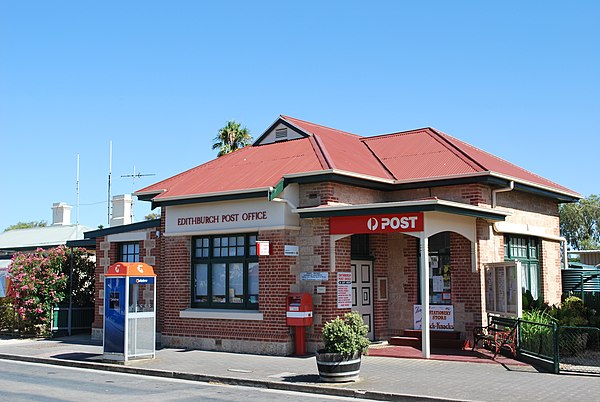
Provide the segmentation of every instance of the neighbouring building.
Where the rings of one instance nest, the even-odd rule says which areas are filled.
[[[161,220],[127,229],[127,235],[115,227],[96,233],[98,254],[96,336],[102,330],[103,275],[111,264],[129,258],[131,240],[138,259],[154,266],[158,287],[157,330],[164,346],[285,355],[294,352],[293,330],[285,323],[288,293],[307,292],[312,298],[314,323],[307,330],[307,349],[314,352],[321,342],[320,330],[326,321],[353,309],[360,312],[369,327],[371,339],[388,339],[416,327],[455,331],[463,340],[471,336],[473,327],[483,324],[491,305],[514,309],[516,297],[523,290],[553,305],[561,300],[561,238],[559,234],[558,204],[579,200],[580,194],[434,129],[426,128],[371,137],[364,137],[281,115],[254,144],[137,191],[137,197],[161,208]],[[510,267],[497,272],[487,270],[514,260],[520,261],[520,274]],[[433,308],[434,316],[420,313]]]
[[[63,202],[59,202],[52,205],[52,224],[48,226],[11,230],[0,233],[0,254],[4,255],[11,254],[18,251],[32,251],[38,248],[50,248],[65,244],[69,241],[79,240],[84,239],[84,232],[93,229],[90,227],[78,224],[71,224],[71,206]]]

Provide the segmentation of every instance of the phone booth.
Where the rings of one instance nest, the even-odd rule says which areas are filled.
[[[139,262],[130,263],[120,262],[110,266],[104,278],[104,320],[103,343],[103,356],[105,360],[124,361],[136,358],[155,358],[156,278],[152,266]]]

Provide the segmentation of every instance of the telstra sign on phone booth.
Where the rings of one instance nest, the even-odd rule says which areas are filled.
[[[105,360],[124,361],[135,358],[155,358],[156,278],[152,266],[139,262],[130,263],[120,262],[110,266],[104,280],[104,320],[103,343],[103,356]]]

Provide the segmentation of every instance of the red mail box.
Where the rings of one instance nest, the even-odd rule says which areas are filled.
[[[288,295],[287,302],[287,310],[286,315],[287,321],[287,325],[292,326],[311,326],[313,323],[313,313],[312,298],[309,293],[292,293]]]

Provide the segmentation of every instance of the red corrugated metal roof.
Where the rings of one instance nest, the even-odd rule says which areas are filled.
[[[430,129],[422,129],[407,132],[368,138],[364,138],[364,142],[382,162],[393,175],[396,180],[403,181],[414,179],[421,180],[425,178],[434,178],[469,174],[479,171],[477,166],[467,159],[462,157],[454,150],[435,136]]]
[[[275,186],[281,179],[284,174],[314,171],[323,169],[309,138],[295,140],[260,146],[248,146],[150,186],[138,191],[136,194],[161,193],[152,199],[157,200],[190,196],[197,196],[212,193],[257,189]]]
[[[285,120],[302,129],[302,130],[315,136],[328,162],[331,169],[341,170],[361,174],[390,179],[394,179],[386,170],[382,164],[374,157],[372,153],[362,142],[363,137],[346,132],[322,126],[287,116],[280,116]]]
[[[483,166],[485,170],[498,173],[551,188],[566,192],[575,193],[571,190],[554,182],[533,173],[529,171],[491,154],[437,130],[433,130],[466,155],[476,161]]]
[[[307,134],[305,138],[246,147],[138,191],[138,195],[156,195],[153,199],[157,201],[175,198],[190,198],[215,193],[243,191],[273,187],[286,175],[329,170],[342,171],[384,179],[390,182],[422,181],[472,175],[497,174],[577,197],[577,193],[434,129],[427,128],[368,138],[282,115],[282,120]]]

